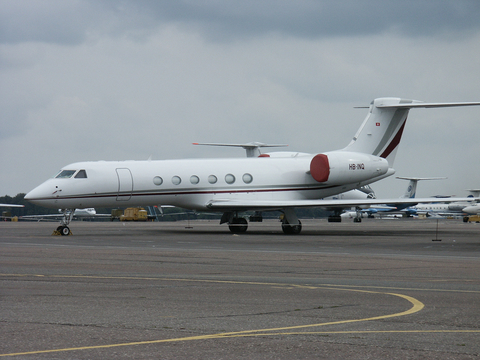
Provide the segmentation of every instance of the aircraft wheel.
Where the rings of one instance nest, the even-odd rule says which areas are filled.
[[[354,218],[354,222],[358,223],[362,222],[362,219],[360,218]]]
[[[286,222],[283,222],[282,225],[282,229],[285,234],[291,235],[295,235],[300,233],[302,229],[302,225],[300,221],[299,220],[299,224],[295,225],[291,225]]]
[[[229,230],[233,233],[243,233],[247,231],[248,227],[248,223],[246,219],[242,218],[233,218],[231,222],[229,224]]]
[[[69,227],[65,226],[59,226],[57,229],[57,230],[62,236],[66,236],[70,235],[70,231]]]

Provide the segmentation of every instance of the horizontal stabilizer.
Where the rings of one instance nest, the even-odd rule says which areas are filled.
[[[193,143],[193,145],[217,146],[237,147],[241,147],[245,149],[247,154],[247,157],[253,157],[261,155],[259,148],[266,147],[286,147],[289,145],[283,144],[268,144],[257,142],[252,142],[243,144],[219,143]]]
[[[480,105],[480,102],[463,102],[441,103],[426,103],[414,100],[412,103],[389,104],[384,105],[380,104],[376,105],[377,108],[395,108],[400,109],[421,108],[430,108],[451,107],[472,106],[476,106]]]
[[[447,179],[447,177],[427,177],[423,178],[419,177],[396,177],[397,179],[410,180],[416,181],[431,180],[440,180]]]

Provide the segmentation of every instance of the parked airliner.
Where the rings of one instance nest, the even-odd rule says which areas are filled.
[[[394,174],[393,163],[410,109],[478,105],[480,102],[458,103],[428,103],[397,98],[377,98],[370,104],[367,116],[349,144],[344,149],[316,154],[293,152],[274,152],[252,157],[229,159],[198,159],[146,161],[106,161],[73,163],[62,168],[58,175],[35,188],[26,195],[25,199],[37,205],[65,209],[65,215],[57,231],[64,235],[71,233],[68,227],[73,211],[68,209],[95,207],[122,207],[160,205],[171,205],[193,210],[223,212],[221,223],[228,223],[231,231],[239,233],[247,230],[248,222],[238,213],[249,210],[263,211],[278,210],[283,211],[282,229],[287,234],[299,234],[303,226],[295,213],[295,207],[355,206],[392,203],[401,203],[400,199],[325,200],[324,198],[348,191],[377,181]],[[432,201],[432,199],[415,199],[417,203]],[[403,201],[411,203],[411,198]]]

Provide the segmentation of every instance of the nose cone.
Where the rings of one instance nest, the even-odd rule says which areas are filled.
[[[38,186],[26,194],[24,199],[36,205],[39,205],[47,207],[55,207],[55,199],[54,190],[55,186],[51,184],[50,180]]]
[[[476,214],[480,213],[480,205],[477,205],[473,206],[468,206],[464,208],[463,207],[463,212],[467,213],[468,214]]]

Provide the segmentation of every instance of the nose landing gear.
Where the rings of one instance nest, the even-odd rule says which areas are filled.
[[[58,226],[56,230],[54,231],[52,235],[56,235],[67,236],[72,234],[71,231],[68,226]]]
[[[59,236],[65,236],[72,235],[72,233],[68,226],[73,217],[75,209],[64,209],[63,212],[63,217],[60,224],[57,228],[53,233],[52,235]]]

